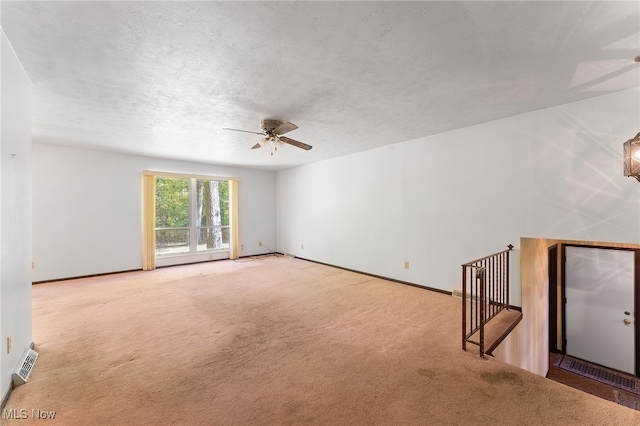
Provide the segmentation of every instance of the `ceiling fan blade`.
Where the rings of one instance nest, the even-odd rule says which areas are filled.
[[[265,133],[263,132],[259,132],[243,130],[239,129],[227,128],[223,128],[223,130],[227,130],[241,132],[250,133],[260,135],[265,135]]]
[[[309,150],[312,149],[312,146],[293,139],[286,137],[278,137],[278,139],[285,143],[298,147],[305,150]]]
[[[257,149],[261,147],[260,143],[256,143],[255,145],[250,148],[252,149]]]
[[[296,129],[298,128],[295,124],[288,122],[287,122],[280,125],[273,130],[274,135],[281,135]]]

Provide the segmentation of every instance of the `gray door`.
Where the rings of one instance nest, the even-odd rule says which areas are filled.
[[[566,331],[566,351],[568,355],[635,375],[634,278],[634,251],[567,246],[565,263]]]

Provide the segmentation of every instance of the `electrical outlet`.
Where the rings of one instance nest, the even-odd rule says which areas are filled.
[[[409,263],[408,261],[404,261],[404,269],[409,269]]]
[[[7,353],[8,355],[11,351],[12,345],[12,340],[10,336],[8,337],[7,338]]]
[[[262,246],[262,242],[260,242],[262,241],[258,242],[258,246]]]
[[[301,249],[304,249],[304,244],[301,244]]]
[[[241,244],[240,249],[242,251],[244,251],[244,244]]]

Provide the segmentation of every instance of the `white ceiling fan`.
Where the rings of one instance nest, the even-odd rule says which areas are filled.
[[[227,128],[223,128],[224,130],[228,130],[256,134],[264,137],[250,149],[255,149],[266,146],[271,148],[271,154],[284,144],[288,144],[306,150],[312,149],[312,146],[290,138],[282,136],[284,134],[298,128],[295,124],[289,122],[283,123],[281,121],[272,119],[261,120],[261,127],[262,131],[258,132],[238,129]]]

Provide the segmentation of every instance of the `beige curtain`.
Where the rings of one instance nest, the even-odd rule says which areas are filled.
[[[238,181],[234,180],[229,180],[229,195],[230,217],[230,259],[237,259],[239,256],[239,242],[238,223],[239,225],[238,216]]]
[[[155,248],[156,244],[155,239],[155,175],[145,173],[143,176],[143,270],[151,270],[155,269]]]

